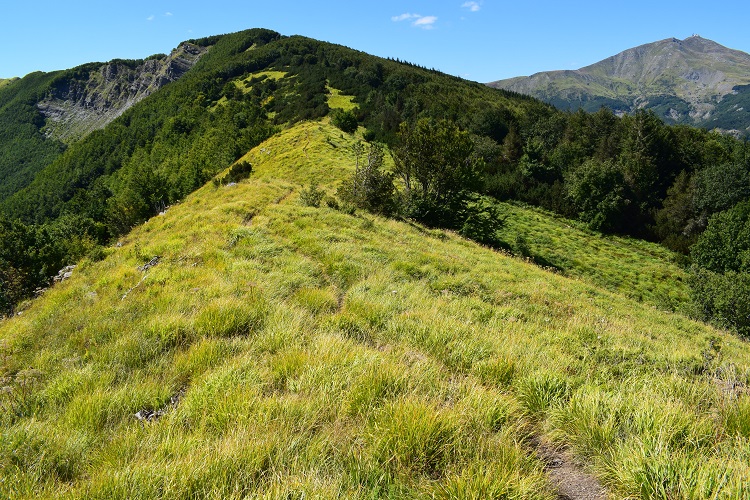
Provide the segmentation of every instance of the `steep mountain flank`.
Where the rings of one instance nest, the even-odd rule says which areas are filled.
[[[94,130],[101,129],[135,104],[167,84],[180,78],[197,62],[207,49],[190,43],[183,43],[169,55],[154,56],[143,61],[133,61],[115,60],[102,65],[94,63],[79,68],[71,74],[67,74],[54,81],[50,90],[37,106],[47,120],[44,132],[48,136],[70,144]]]
[[[20,78],[0,80],[0,201],[27,186],[41,170],[60,156],[66,148],[87,137],[92,131],[101,129],[134,105],[170,82],[177,80],[189,70],[207,50],[208,44],[194,43],[183,43],[169,55],[156,55],[144,60],[115,60],[108,63],[91,63],[71,69],[47,73],[35,72]]]
[[[588,111],[595,111],[603,105],[619,113],[629,113],[639,109],[651,109],[668,122],[692,124],[712,128],[718,128],[744,134],[750,130],[750,54],[731,49],[696,35],[683,40],[671,38],[630,49],[592,65],[573,71],[555,71],[538,73],[529,77],[520,77],[492,82],[490,86],[532,95],[564,109],[576,109],[580,107]]]

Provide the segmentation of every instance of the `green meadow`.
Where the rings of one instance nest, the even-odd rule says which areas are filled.
[[[507,217],[502,236],[511,246],[521,240],[538,263],[483,247],[453,233],[366,214],[303,205],[299,192],[313,184],[333,196],[339,183],[354,170],[353,137],[324,122],[305,122],[279,133],[241,158],[254,166],[250,178],[235,184],[210,183],[136,229],[106,250],[102,261],[81,261],[71,277],[24,306],[21,314],[0,323],[0,498],[336,498],[553,499],[557,497],[533,444],[542,439],[570,452],[582,469],[597,476],[613,498],[741,499],[750,496],[750,356],[746,342],[680,314],[688,294],[672,255],[650,244],[598,235],[539,211],[502,204]],[[156,411],[161,417],[139,421],[136,412]]]
[[[678,264],[679,260],[677,255],[661,246],[641,240],[602,234],[591,230],[581,222],[563,218],[555,214],[533,207],[501,202],[500,207],[505,219],[505,225],[499,232],[500,236],[518,255],[525,256],[545,267],[571,277],[579,278],[606,289],[665,310],[689,311],[690,298],[689,288],[686,283],[687,273]]]

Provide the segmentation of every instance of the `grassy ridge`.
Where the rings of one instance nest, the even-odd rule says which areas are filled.
[[[643,497],[741,498],[748,493],[750,447],[747,346],[735,338],[674,314],[664,313],[578,279],[573,280],[476,245],[451,234],[385,219],[301,206],[297,201],[301,186],[317,182],[329,191],[352,169],[351,137],[323,123],[304,123],[275,136],[245,156],[256,168],[250,179],[231,186],[208,185],[126,236],[101,263],[81,263],[73,278],[57,286],[19,316],[0,324],[0,366],[13,390],[3,392],[0,434],[0,496],[77,498],[258,497],[318,496],[322,497],[555,498],[528,442],[539,433],[573,450],[618,496]],[[165,410],[161,419],[141,424],[132,415],[141,409]],[[160,263],[144,271],[137,269],[157,254]]]

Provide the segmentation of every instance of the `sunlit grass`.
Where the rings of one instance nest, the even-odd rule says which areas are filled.
[[[102,262],[81,264],[71,279],[54,287],[19,316],[0,324],[0,374],[10,381],[1,403],[17,397],[20,404],[0,415],[0,497],[127,498],[375,498],[556,498],[531,444],[539,435],[567,448],[619,498],[744,498],[750,482],[748,420],[749,351],[745,342],[680,315],[657,310],[647,296],[640,303],[594,274],[649,261],[661,272],[669,272],[668,256],[626,241],[610,241],[518,208],[532,251],[552,256],[567,244],[583,263],[586,245],[599,247],[585,272],[570,263],[563,275],[471,243],[454,234],[378,217],[298,204],[299,191],[314,182],[330,194],[351,170],[353,138],[324,123],[305,123],[275,136],[243,157],[255,168],[251,177],[232,186],[208,185],[122,239]],[[163,410],[161,418],[140,422],[133,415],[141,410]],[[19,372],[38,370],[32,385],[22,386]],[[539,239],[535,224],[551,230],[547,247]],[[145,272],[137,268],[158,254],[159,264]]]
[[[14,82],[15,80],[15,78],[8,79],[4,79],[0,78],[0,88],[1,88]]]
[[[247,93],[251,90],[252,86],[251,80],[255,79],[256,80],[260,78],[266,78],[270,80],[278,80],[288,77],[288,72],[268,70],[270,71],[260,71],[253,73],[242,79],[234,80],[233,82],[236,87],[244,93]]]
[[[329,86],[326,87],[329,93],[327,101],[329,108],[334,109],[341,109],[345,111],[349,111],[354,109],[358,106],[353,102],[354,96],[346,95],[339,90]]]
[[[520,236],[524,239],[532,258],[542,265],[554,267],[567,276],[582,278],[604,288],[665,310],[685,310],[689,302],[689,289],[686,282],[687,273],[675,262],[676,256],[659,245],[635,239],[604,235],[592,231],[579,222],[568,220],[537,208],[517,206],[509,203],[501,203],[506,223],[500,232],[500,237],[512,247]]]

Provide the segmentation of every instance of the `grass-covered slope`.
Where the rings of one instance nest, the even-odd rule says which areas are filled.
[[[0,497],[174,498],[321,497],[555,498],[532,444],[539,436],[570,448],[585,468],[597,474],[616,498],[744,498],[750,481],[750,398],[747,393],[750,357],[746,344],[724,333],[604,290],[586,279],[570,279],[447,233],[378,217],[303,206],[298,201],[302,186],[317,182],[329,192],[352,170],[351,137],[323,123],[304,123],[276,135],[244,156],[255,168],[249,179],[230,186],[207,185],[123,238],[100,263],[82,262],[70,279],[52,288],[18,316],[0,323],[0,366],[6,387],[0,395]],[[147,409],[164,415],[141,423],[133,415]],[[526,234],[530,247],[538,252],[533,234]],[[623,245],[623,260],[635,256]],[[138,268],[158,256],[154,266]]]
[[[0,78],[0,88],[1,88],[15,81],[18,78],[14,78],[4,79]]]
[[[500,238],[506,242],[516,254],[530,258],[538,264],[555,270],[567,276],[580,278],[603,288],[665,310],[685,312],[690,303],[689,288],[686,282],[687,273],[678,264],[675,254],[661,246],[641,240],[604,235],[591,230],[584,224],[532,207],[501,203],[500,207],[506,221],[500,232]]]

